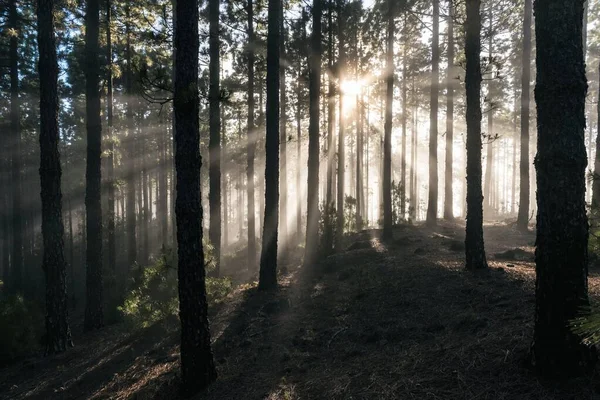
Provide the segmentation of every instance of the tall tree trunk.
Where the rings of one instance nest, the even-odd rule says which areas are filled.
[[[287,175],[287,99],[286,72],[287,64],[285,47],[286,45],[286,30],[283,4],[286,0],[281,0],[279,21],[280,27],[280,48],[281,64],[279,69],[280,89],[280,189],[281,193],[279,199],[280,204],[279,217],[279,236],[282,244],[281,251],[285,259],[285,257],[289,247],[288,226],[287,218],[288,214],[288,198]]]
[[[220,57],[219,30],[220,0],[209,0],[209,17],[210,23],[209,32],[209,53],[210,57],[209,74],[209,122],[210,128],[209,151],[209,206],[210,214],[209,237],[211,243],[214,249],[214,258],[216,265],[215,275],[220,276],[221,246],[221,133],[220,108]]]
[[[167,159],[167,152],[168,139],[167,141],[168,130],[166,125],[161,125],[161,129],[159,133],[160,153],[159,183],[160,191],[158,195],[159,208],[159,212],[157,212],[157,218],[159,221],[161,229],[161,243],[163,247],[169,245],[168,236],[169,215],[168,208],[168,174],[167,172],[170,165]]]
[[[255,50],[254,17],[253,0],[248,0],[247,7],[248,40],[249,40],[247,59],[248,67],[248,96],[247,105],[248,109],[247,122],[248,131],[247,136],[247,186],[248,242],[248,252],[247,256],[248,270],[254,272],[256,269],[257,258],[256,237],[255,202],[255,161],[256,143],[257,137],[255,123],[254,79],[255,73],[254,67],[255,61]]]
[[[454,76],[455,72],[454,65],[454,0],[448,0],[448,7],[447,34],[448,38],[447,61],[448,62],[447,83],[446,126],[446,144],[445,167],[445,184],[444,219],[449,220],[454,219],[453,186],[453,163],[454,121]]]
[[[334,180],[334,160],[335,156],[334,149],[334,134],[335,112],[335,88],[333,67],[334,61],[333,24],[333,0],[328,0],[328,63],[327,67],[328,71],[327,77],[328,81],[327,122],[327,166],[326,189],[326,197],[324,221],[325,221],[323,243],[323,249],[327,254],[332,250],[334,241],[333,232],[333,222],[331,219],[331,212],[334,206],[333,182]]]
[[[296,178],[297,207],[296,224],[297,244],[300,243],[302,235],[302,199],[300,195],[301,191],[301,178],[303,166],[302,161],[302,154],[301,150],[302,146],[302,96],[300,82],[300,80],[302,65],[299,61],[298,70],[297,93],[297,101],[298,101],[296,113],[297,139],[297,155]],[[305,12],[303,9],[302,17],[304,22],[304,16]]]
[[[344,101],[342,92],[340,87],[339,94],[339,119],[338,136],[337,191],[337,213],[336,217],[337,221],[335,244],[336,251],[341,251],[343,244],[344,227],[345,223],[344,218],[344,197],[345,193],[344,189],[345,181],[345,121],[343,113]],[[336,0],[336,5],[338,28],[338,65],[345,65],[345,40],[343,24],[343,12],[344,0]],[[339,70],[338,84],[342,82],[344,78],[341,67]]]
[[[59,151],[58,106],[58,67],[54,26],[54,0],[39,0],[37,4],[40,92],[40,173],[42,213],[43,256],[42,267],[45,273],[46,287],[46,355],[61,352],[73,345],[68,320],[66,272],[66,263],[64,257],[64,228],[62,216],[61,166]]]
[[[596,144],[595,142],[596,150],[595,157],[594,170],[592,194],[592,203],[593,211],[597,212],[598,208],[600,205],[600,65],[599,63],[598,76],[598,80],[599,84],[597,94],[597,113],[598,121],[597,125],[598,133],[596,137]]]
[[[538,119],[538,150],[535,162],[537,173],[536,305],[532,359],[538,372],[547,377],[563,377],[576,376],[593,368],[595,360],[590,350],[569,328],[569,321],[578,316],[582,308],[589,306],[587,278],[588,258],[588,225],[585,200],[585,173],[587,162],[585,147],[585,103],[587,88],[582,41],[583,0],[570,1],[549,0],[535,2],[536,54],[537,69],[535,95]]]
[[[111,0],[106,0],[106,41],[107,45],[106,50],[107,64],[107,96],[106,100],[107,106],[107,127],[108,149],[107,167],[108,179],[108,207],[107,214],[108,220],[107,224],[108,236],[108,264],[112,275],[111,279],[116,279],[116,250],[115,227],[115,175],[114,170],[115,156],[115,150],[113,132],[113,105],[112,46],[111,28],[112,8]]]
[[[417,142],[418,130],[416,122],[418,110],[417,109],[415,86],[415,78],[413,74],[412,78],[411,95],[413,109],[411,146],[411,157],[410,200],[411,204],[410,219],[416,223],[418,206],[417,191],[417,170],[416,166],[417,158]]]
[[[309,266],[314,262],[316,257],[319,238],[318,226],[319,222],[319,154],[320,106],[322,31],[322,15],[323,7],[322,0],[313,0],[313,30],[311,40],[311,52],[309,58],[309,106],[310,110],[308,162],[307,211],[307,221],[306,242],[304,262],[304,266]]]
[[[386,93],[385,116],[384,135],[383,158],[383,181],[382,185],[383,197],[383,232],[382,237],[385,241],[393,239],[392,222],[391,174],[391,136],[392,130],[393,108],[394,72],[394,35],[395,31],[394,20],[394,1],[388,1],[387,29],[386,70]]]
[[[100,72],[99,41],[99,0],[88,0],[86,14],[86,31],[85,35],[86,49],[85,65],[86,80],[87,149],[86,190],[85,198],[87,239],[86,260],[87,269],[86,278],[86,304],[84,324],[84,329],[87,331],[103,327],[103,284],[102,261],[102,223],[101,200],[101,131],[99,77]]]
[[[429,194],[427,216],[427,225],[435,225],[437,222],[438,194],[438,164],[437,160],[438,134],[438,108],[439,86],[439,61],[440,57],[439,42],[439,0],[433,0],[433,26],[432,49],[432,66],[431,89],[430,122],[429,162]]]
[[[530,173],[529,150],[529,140],[530,90],[531,44],[532,4],[532,0],[525,0],[524,16],[523,23],[523,47],[521,85],[521,135],[520,158],[520,185],[519,208],[517,226],[520,230],[527,230],[529,221],[530,186],[529,187]]]
[[[181,324],[181,366],[184,395],[191,396],[212,383],[217,378],[211,347],[206,295],[202,222],[201,190],[200,177],[201,162],[199,132],[199,121],[198,66],[199,48],[198,22],[199,14],[197,1],[187,1],[177,0],[175,8],[176,21],[174,38],[175,54],[174,111],[175,133],[174,139],[177,188],[176,209],[178,253],[178,273],[179,313]]]
[[[493,146],[494,142],[493,133],[493,114],[494,112],[492,99],[493,95],[493,81],[491,78],[488,82],[488,92],[487,99],[489,108],[487,118],[487,133],[488,137],[486,161],[485,181],[484,192],[485,210],[488,214],[494,211],[493,187],[495,179],[492,173],[494,160],[493,157]],[[488,44],[488,69],[493,72],[493,66],[492,62],[493,54],[492,50],[493,44],[493,2],[489,1],[489,21]]]
[[[482,148],[481,125],[482,114],[481,107],[481,83],[482,79],[480,58],[481,44],[481,18],[480,14],[481,0],[467,0],[466,7],[467,16],[465,45],[466,67],[465,79],[467,108],[466,112],[467,128],[467,141],[466,145],[467,157],[467,206],[465,247],[466,255],[466,268],[471,270],[487,268],[487,264],[484,246],[483,231],[483,208],[481,152]]]
[[[228,171],[230,168],[230,163],[228,162],[227,149],[227,138],[226,134],[227,130],[227,121],[225,117],[225,105],[220,107],[220,117],[221,125],[220,123],[221,135],[221,176],[222,184],[221,182],[222,204],[222,240],[219,253],[220,254],[226,249],[229,243],[229,214],[230,210],[229,203],[229,182]],[[220,276],[220,263],[219,261],[217,271]]]
[[[9,46],[10,92],[10,118],[11,144],[10,148],[11,164],[12,208],[12,244],[10,278],[10,285],[11,291],[21,291],[23,287],[23,214],[21,194],[21,139],[20,116],[19,81],[18,50],[18,43],[20,36],[19,18],[17,10],[16,0],[10,0],[9,7],[9,25],[17,34],[11,35]]]
[[[279,21],[281,14],[281,0],[269,0],[268,7],[267,67],[267,100],[265,160],[265,207],[259,279],[259,288],[263,290],[269,290],[277,287],[277,255],[279,200],[279,125],[280,107],[279,101],[280,91],[280,53],[281,27]]]
[[[407,138],[407,119],[408,109],[407,98],[408,89],[407,85],[408,71],[408,35],[406,31],[406,15],[405,13],[404,21],[405,27],[405,31],[403,35],[403,61],[402,84],[402,128],[401,151],[401,169],[400,192],[400,206],[401,220],[406,221],[406,160]]]
[[[131,41],[131,10],[128,2],[125,9],[126,15],[125,27],[126,39],[126,63],[125,80],[127,97],[126,106],[126,116],[127,136],[126,143],[127,159],[125,162],[126,186],[126,224],[128,248],[127,268],[132,268],[138,260],[137,247],[136,228],[135,193],[136,195],[135,180],[135,134],[133,110],[132,102],[134,97],[133,88],[132,56]]]

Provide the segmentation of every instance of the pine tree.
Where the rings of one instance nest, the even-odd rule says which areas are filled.
[[[44,248],[42,265],[46,281],[46,355],[61,352],[73,345],[68,320],[66,276],[66,265],[64,257],[64,229],[62,215],[61,167],[58,147],[59,143],[58,114],[59,103],[58,94],[58,68],[54,22],[55,0],[39,0],[37,4],[39,63],[40,91],[40,171],[42,214],[42,231]]]
[[[454,60],[454,0],[448,0],[447,37],[447,60],[448,64],[447,71],[447,93],[446,116],[446,144],[445,167],[445,181],[444,204],[444,219],[449,220],[454,219],[453,210],[453,152],[454,130],[454,76],[455,71]]]
[[[255,68],[255,48],[254,17],[254,13],[253,0],[248,0],[247,7],[247,18],[248,40],[247,58],[248,68],[248,91],[247,108],[248,106],[247,127],[248,131],[247,138],[247,196],[248,230],[248,271],[255,271],[256,267],[256,259],[257,255],[256,240],[255,203],[255,174],[254,169],[257,134],[256,136],[255,117],[254,83]]]
[[[209,0],[208,4],[209,12],[209,54],[210,58],[209,71],[209,121],[210,129],[209,152],[209,183],[210,187],[209,196],[210,222],[209,229],[209,238],[214,250],[214,257],[216,265],[215,275],[219,276],[220,272],[221,250],[221,162],[222,155],[221,152],[221,113],[220,99],[221,95],[220,90],[220,40],[219,36],[220,0]]]
[[[204,251],[202,243],[202,218],[200,174],[201,164],[199,132],[199,96],[197,83],[199,66],[198,4],[197,0],[177,0],[175,7],[175,77],[174,88],[175,156],[177,189],[176,208],[178,254],[179,300],[179,313],[181,324],[181,364],[183,391],[185,395],[193,395],[213,382],[217,376],[211,349],[205,284]]]
[[[313,0],[313,30],[311,40],[311,52],[309,58],[309,114],[310,118],[309,129],[309,146],[308,155],[307,220],[306,243],[304,261],[304,266],[309,266],[314,262],[317,255],[319,234],[318,230],[319,220],[319,147],[320,113],[321,64],[322,44],[322,17],[323,7],[322,0]]]
[[[467,105],[466,117],[467,123],[467,141],[466,145],[467,157],[467,206],[465,247],[466,255],[466,268],[471,270],[487,268],[487,264],[484,246],[483,233],[483,205],[481,152],[482,148],[481,125],[482,114],[481,109],[481,64],[480,60],[481,42],[481,17],[480,12],[481,0],[467,0],[466,7],[467,12],[465,45],[466,67],[465,81]]]
[[[392,129],[393,107],[394,75],[394,35],[395,31],[394,20],[394,1],[388,0],[387,29],[387,45],[386,54],[387,60],[386,69],[387,73],[386,80],[386,95],[383,158],[383,183],[382,187],[383,193],[383,233],[382,235],[384,240],[390,240],[393,238],[392,225],[392,210],[391,187],[391,137]]]
[[[427,225],[435,225],[437,221],[438,193],[438,164],[437,160],[438,134],[438,108],[439,86],[439,61],[440,57],[439,42],[439,0],[433,0],[432,59],[431,89],[430,100],[430,121],[429,156],[429,196],[427,214]]]
[[[268,9],[267,65],[267,96],[265,166],[265,206],[260,267],[259,288],[263,290],[269,290],[277,287],[277,256],[278,234],[279,200],[279,126],[280,106],[279,102],[280,74],[281,27],[279,21],[281,14],[281,0],[269,0]]]
[[[587,293],[588,239],[588,224],[586,212],[585,195],[586,184],[585,173],[587,162],[585,144],[585,103],[587,88],[582,40],[583,0],[565,2],[560,0],[538,1],[534,3],[536,38],[536,63],[537,69],[535,95],[538,119],[538,151],[535,161],[537,176],[536,304],[532,361],[539,374],[548,377],[565,377],[578,375],[592,368],[595,362],[590,349],[581,343],[579,338],[569,330],[568,322],[576,317],[581,309],[589,305]]]
[[[519,208],[517,226],[520,230],[527,230],[529,221],[529,207],[530,189],[529,185],[530,175],[529,144],[530,89],[531,45],[532,4],[532,0],[525,0],[523,24],[523,48],[521,86],[521,126],[520,167],[520,185]]]
[[[99,40],[99,0],[88,0],[86,14],[86,30],[85,37],[86,51],[85,64],[86,87],[87,147],[86,192],[85,200],[86,212],[86,236],[87,240],[86,253],[86,263],[87,267],[86,280],[86,303],[84,329],[88,331],[99,328],[103,326],[103,284],[102,261],[102,222],[101,199],[101,131],[99,77],[100,73]]]

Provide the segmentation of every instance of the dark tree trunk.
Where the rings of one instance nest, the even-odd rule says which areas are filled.
[[[401,151],[401,178],[400,182],[401,186],[400,188],[401,204],[400,211],[402,221],[406,220],[406,160],[407,138],[407,120],[408,110],[407,97],[408,89],[407,85],[408,73],[408,39],[405,27],[403,42],[403,61],[402,84],[402,128]],[[406,15],[403,22],[406,24]]]
[[[585,195],[586,184],[585,173],[587,163],[584,134],[585,126],[585,102],[587,87],[582,41],[583,0],[565,2],[560,0],[535,1],[536,54],[537,75],[535,92],[538,120],[538,151],[535,161],[537,173],[536,303],[534,338],[532,346],[532,361],[538,372],[547,377],[566,377],[578,375],[592,368],[595,362],[590,350],[569,328],[569,321],[578,316],[582,308],[589,306],[587,279],[588,251],[588,224],[586,212]]]
[[[125,11],[126,13],[125,30],[126,36],[126,63],[125,80],[127,97],[126,106],[126,119],[127,133],[126,144],[127,160],[125,160],[126,188],[126,225],[128,249],[127,264],[128,269],[132,268],[138,260],[136,230],[136,214],[135,197],[136,193],[135,182],[135,138],[133,108],[132,102],[134,97],[133,88],[132,53],[131,44],[131,20],[129,3],[127,3]]]
[[[311,266],[315,260],[319,239],[318,224],[319,226],[319,209],[318,205],[319,197],[319,159],[320,99],[321,75],[322,31],[322,15],[323,7],[322,0],[313,0],[313,30],[311,40],[311,52],[309,58],[309,113],[310,117],[309,130],[309,146],[308,153],[307,220],[306,245],[305,249],[304,266]]]
[[[481,0],[467,0],[466,7],[467,16],[466,23],[465,53],[466,59],[466,70],[465,79],[467,108],[466,112],[467,130],[466,148],[467,152],[467,206],[465,247],[466,253],[466,268],[471,270],[487,268],[487,264],[484,246],[483,231],[483,208],[481,152],[482,148],[481,125],[482,114],[481,107],[481,83],[482,79],[480,58],[481,44],[481,18],[480,14]]]
[[[527,230],[529,221],[530,182],[529,138],[530,90],[531,46],[532,0],[525,0],[524,16],[523,23],[523,49],[521,87],[521,136],[520,159],[520,184],[519,207],[517,226],[520,230]]]
[[[454,219],[453,206],[454,208],[453,197],[453,167],[454,115],[454,76],[455,72],[454,65],[454,0],[448,0],[448,8],[447,31],[448,41],[447,58],[448,64],[447,71],[447,88],[446,121],[446,141],[445,170],[444,219],[449,220]]]
[[[100,70],[99,27],[99,0],[91,0],[87,2],[86,17],[86,31],[85,35],[86,49],[85,65],[86,85],[87,146],[86,193],[85,199],[86,213],[87,244],[86,253],[86,302],[84,328],[87,331],[103,327],[103,284],[102,261],[102,222],[101,199],[101,129],[99,80]]]
[[[342,251],[344,230],[345,221],[344,220],[344,205],[345,165],[345,120],[343,114],[343,94],[340,89],[339,94],[339,120],[338,137],[337,190],[337,221],[335,247],[337,251]],[[343,24],[343,0],[337,0],[336,4],[338,25],[338,65],[345,65],[345,40]],[[342,82],[344,78],[340,68],[338,81]]]
[[[260,267],[259,288],[263,290],[269,290],[277,287],[277,259],[279,200],[279,121],[280,110],[279,106],[280,72],[281,29],[279,21],[281,14],[281,0],[269,0],[268,9],[267,67],[267,100],[265,162],[265,207]]]
[[[254,17],[253,0],[248,0],[247,20],[249,41],[248,50],[248,117],[247,124],[248,128],[247,149],[247,187],[248,239],[248,270],[254,272],[256,268],[257,257],[256,238],[255,205],[255,162],[256,142],[257,138],[255,125],[254,76],[255,53],[254,48],[255,44],[254,23],[253,19]]]
[[[439,86],[439,61],[440,57],[439,42],[439,0],[433,0],[433,17],[432,52],[432,66],[430,112],[430,131],[429,154],[429,194],[427,216],[427,225],[435,225],[437,221],[438,193],[438,164],[437,160],[438,134],[438,108]]]
[[[217,377],[211,349],[205,282],[204,251],[202,243],[202,217],[200,173],[201,163],[199,132],[199,95],[197,86],[199,67],[198,61],[199,51],[198,21],[199,15],[197,1],[186,1],[178,0],[175,6],[176,19],[174,44],[175,48],[175,91],[174,96],[175,142],[175,157],[177,186],[176,209],[178,256],[178,269],[179,315],[181,323],[181,364],[183,391],[186,396],[193,395],[213,382]]]
[[[394,1],[388,1],[387,30],[387,60],[386,69],[387,73],[386,82],[386,93],[385,116],[383,156],[383,182],[382,186],[383,196],[383,240],[390,240],[393,238],[392,225],[392,210],[391,187],[391,137],[392,129],[393,107],[394,71],[394,34],[395,30],[394,21]]]
[[[209,69],[209,123],[210,127],[209,150],[209,208],[210,212],[209,231],[209,239],[214,248],[214,259],[216,263],[216,268],[215,275],[219,277],[220,271],[221,249],[221,132],[220,109],[220,71],[219,18],[220,12],[219,8],[220,0],[209,0],[209,18],[210,22],[209,47],[210,62]]]
[[[18,50],[18,40],[21,35],[17,34],[10,36],[9,51],[10,87],[10,118],[11,144],[10,148],[11,162],[12,208],[12,244],[11,263],[9,289],[14,292],[21,291],[23,287],[23,215],[21,193],[21,139],[20,116],[19,81]],[[16,0],[11,0],[9,4],[9,26],[16,31],[19,32],[19,18],[17,10]]]
[[[328,20],[327,24],[328,34],[328,39],[327,43],[328,49],[328,86],[327,117],[327,164],[325,218],[323,244],[323,248],[324,252],[328,253],[332,252],[334,239],[333,234],[333,222],[331,218],[331,211],[335,205],[333,191],[334,169],[334,159],[335,155],[334,148],[335,98],[335,88],[333,68],[334,59],[333,28],[333,0],[328,0]]]
[[[492,78],[488,82],[488,93],[487,100],[489,108],[487,118],[487,131],[488,141],[487,145],[486,166],[484,185],[484,190],[485,214],[494,212],[494,202],[493,195],[495,178],[492,172],[494,166],[493,159],[493,144],[494,140],[493,129],[493,118],[494,108],[492,100],[494,87]],[[492,59],[493,57],[492,47],[493,49],[493,3],[489,2],[489,20],[488,43],[488,70],[493,71]]]
[[[593,211],[597,212],[600,205],[600,66],[599,64],[598,75],[598,79],[599,85],[597,95],[597,113],[598,121],[597,125],[598,133],[596,137],[596,144],[595,142],[596,149],[595,156],[594,171],[592,191],[592,205],[594,209]]]
[[[107,127],[108,149],[107,165],[108,181],[108,208],[107,215],[108,219],[107,223],[108,237],[108,265],[112,274],[111,279],[114,282],[116,271],[116,250],[115,227],[115,176],[114,172],[115,152],[113,133],[112,129],[113,125],[113,90],[112,61],[112,48],[111,25],[112,7],[111,0],[106,0],[106,41],[107,45],[106,50],[107,64],[107,96],[106,100],[107,106]]]
[[[46,286],[46,355],[61,352],[72,346],[71,335],[68,320],[66,265],[64,257],[64,228],[62,216],[61,168],[59,151],[58,106],[58,67],[54,26],[54,0],[39,0],[37,4],[40,90],[40,170],[42,214],[43,257],[42,266],[45,274]]]
[[[281,193],[279,199],[280,204],[279,221],[279,236],[282,244],[281,252],[285,259],[289,241],[288,234],[289,230],[287,221],[288,209],[287,166],[287,99],[286,72],[287,64],[285,48],[286,44],[286,31],[283,4],[286,0],[281,0],[279,21],[280,27],[280,45],[281,65],[279,69],[280,79],[280,174],[280,189]]]

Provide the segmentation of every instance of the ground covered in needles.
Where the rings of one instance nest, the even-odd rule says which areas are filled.
[[[600,399],[600,380],[597,374],[571,381],[545,382],[528,369],[526,361],[533,330],[534,293],[533,234],[519,234],[510,223],[486,224],[486,245],[490,267],[488,271],[470,272],[463,270],[463,225],[445,222],[434,228],[407,225],[395,228],[393,242],[383,244],[379,239],[380,231],[369,230],[348,238],[347,250],[329,257],[311,268],[299,268],[297,258],[292,255],[276,293],[261,293],[251,284],[242,284],[221,303],[211,308],[214,353],[220,379],[197,399],[586,399]],[[177,321],[173,318],[132,334],[124,325],[111,326],[99,332],[82,335],[78,323],[74,324],[76,347],[67,353],[47,358],[30,358],[0,370],[0,397],[10,399],[177,399],[178,348]],[[600,271],[591,268],[590,290],[593,300],[600,296]]]

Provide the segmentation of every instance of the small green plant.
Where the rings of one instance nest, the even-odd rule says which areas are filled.
[[[126,322],[141,328],[145,328],[169,317],[177,315],[179,307],[178,296],[177,261],[173,251],[169,249],[164,249],[153,265],[145,267],[137,267],[130,289],[126,295],[122,305],[118,307]],[[215,269],[212,246],[204,244],[207,275],[206,281],[207,299],[210,305],[223,300],[234,289],[230,278],[220,278],[208,277],[208,271]]]
[[[578,317],[569,322],[569,326],[572,332],[581,338],[582,343],[589,345],[595,345],[600,344],[600,311],[589,306],[581,309]]]
[[[356,198],[347,195],[345,196],[344,209],[344,228],[345,232],[356,232],[356,216],[357,202]]]

